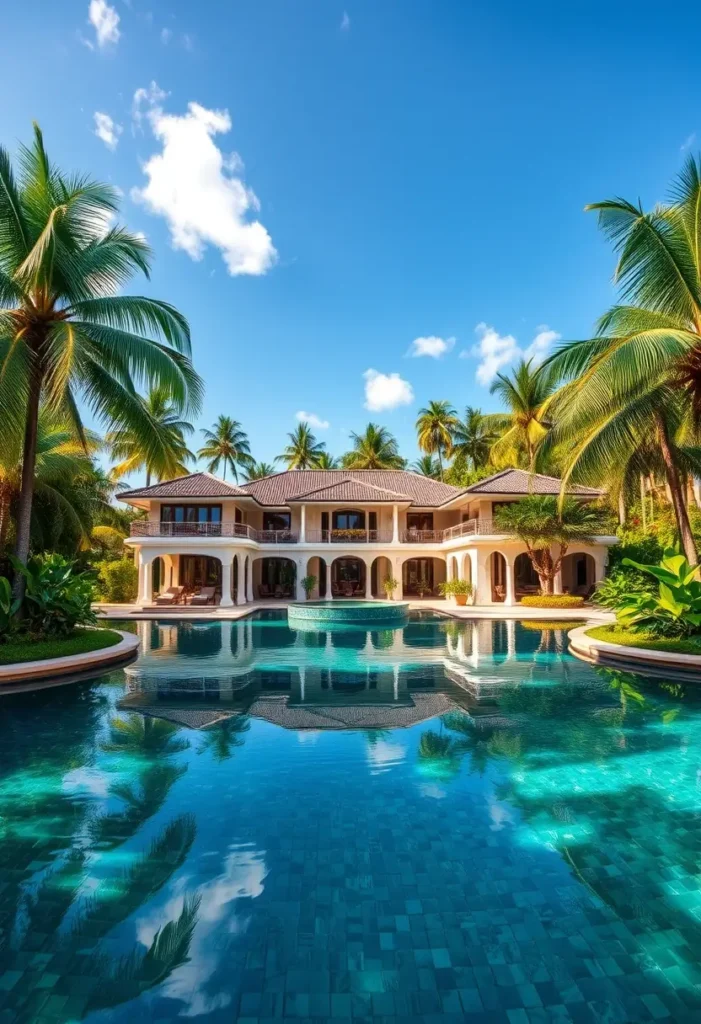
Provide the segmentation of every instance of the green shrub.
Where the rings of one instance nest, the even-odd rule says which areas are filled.
[[[93,596],[93,576],[88,573],[75,571],[74,563],[56,553],[31,557],[26,566],[13,557],[12,564],[25,578],[25,594],[22,608],[27,631],[38,637],[50,637],[67,636],[79,625],[95,624],[96,618],[91,608]]]
[[[399,581],[394,578],[391,572],[388,572],[382,580],[382,587],[387,598],[391,600],[395,591],[400,585]]]
[[[122,558],[117,560],[108,560],[100,562],[97,566],[99,580],[98,585],[100,600],[115,603],[127,603],[135,601],[138,593],[138,568],[130,558]]]
[[[10,581],[5,577],[0,577],[0,642],[6,641],[12,631],[13,623],[13,619],[20,605],[20,601],[12,599],[12,591]]]
[[[579,608],[584,604],[584,600],[583,596],[562,594],[562,595],[552,594],[554,595],[529,595],[522,598],[520,604],[525,607],[544,608]]]
[[[440,592],[445,596],[452,596],[463,595],[468,597],[472,595],[473,591],[473,585],[469,581],[462,579],[452,579],[439,585]]]
[[[615,609],[618,621],[622,626],[631,629],[643,628],[660,637],[690,637],[701,634],[701,583],[698,579],[698,567],[690,565],[684,556],[671,549],[666,551],[659,565],[645,565],[626,558],[624,563],[653,578],[657,583],[657,594],[631,594],[624,596]]]
[[[305,592],[307,598],[309,598],[315,587],[317,582],[317,575],[307,575],[301,579],[301,585]]]

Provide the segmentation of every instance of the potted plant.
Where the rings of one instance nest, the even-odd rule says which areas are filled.
[[[440,591],[445,597],[454,596],[457,605],[464,606],[467,604],[467,600],[473,593],[473,585],[469,581],[460,579],[455,579],[444,582],[440,586]]]
[[[309,600],[316,585],[317,581],[317,576],[313,575],[309,575],[302,578],[301,583],[306,595],[306,599]]]
[[[394,578],[390,571],[384,578],[382,584],[387,600],[393,600],[393,595],[395,591],[399,586],[399,581]]]

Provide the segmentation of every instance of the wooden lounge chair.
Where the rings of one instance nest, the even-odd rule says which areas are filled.
[[[179,603],[184,591],[184,586],[172,586],[155,598],[155,605],[173,605]]]
[[[259,598],[268,598],[271,596],[270,587],[265,584],[260,584],[259,588]]]
[[[191,605],[206,605],[211,603],[215,604],[215,587],[211,586],[212,587],[204,587],[200,588],[199,592],[193,595],[191,601]]]

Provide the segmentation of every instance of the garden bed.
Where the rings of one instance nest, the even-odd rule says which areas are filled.
[[[8,643],[0,644],[0,665],[6,665],[64,657],[96,651],[116,645],[122,641],[121,633],[108,629],[79,629],[64,638],[38,640],[18,639]]]
[[[641,649],[701,656],[701,638],[697,641],[681,638],[661,638],[643,631],[633,631],[622,627],[616,624],[599,626],[587,629],[587,636],[608,643]]]

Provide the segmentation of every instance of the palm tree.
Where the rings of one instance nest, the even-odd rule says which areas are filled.
[[[182,419],[175,405],[171,402],[165,389],[153,388],[142,402],[154,430],[159,434],[161,442],[154,456],[150,439],[145,439],[142,431],[128,426],[107,433],[105,442],[113,458],[122,460],[110,471],[114,481],[146,468],[146,486],[150,486],[152,474],[159,480],[187,475],[188,471],[187,463],[196,458],[186,445],[185,434],[191,434],[194,429],[190,423]]]
[[[350,436],[353,443],[353,449],[343,456],[343,467],[347,469],[363,470],[384,469],[399,469],[404,468],[405,464],[398,451],[398,443],[392,434],[385,428],[373,423],[369,423],[362,434],[352,432]]]
[[[490,388],[490,392],[499,396],[508,411],[504,414],[493,414],[485,417],[487,424],[492,430],[503,431],[500,437],[492,444],[491,459],[496,463],[513,463],[525,458],[526,467],[530,473],[534,471],[537,453],[551,426],[548,410],[549,402],[555,390],[557,379],[553,372],[533,366],[533,360],[522,360],[513,370],[511,376],[498,373]]]
[[[316,468],[322,470],[335,470],[339,468],[339,460],[326,451],[323,451],[317,460]]]
[[[578,472],[583,462],[603,469],[618,462],[620,454],[628,449],[627,433],[654,428],[654,441],[660,452],[684,552],[691,564],[699,562],[675,451],[674,427],[689,414],[694,427],[701,417],[701,219],[701,159],[690,156],[674,183],[669,201],[646,213],[640,205],[617,198],[588,206],[599,215],[599,224],[619,254],[615,275],[623,304],[616,305],[598,321],[595,338],[565,345],[547,361],[552,371],[568,381],[557,398],[558,431],[583,435],[568,460],[565,476]]]
[[[414,472],[434,479],[438,479],[440,474],[440,468],[436,459],[430,454],[426,454],[414,462],[411,468]]]
[[[244,481],[248,482],[272,475],[276,472],[275,467],[271,464],[264,462],[257,463],[253,461],[244,469]]]
[[[559,505],[557,497],[532,494],[519,500],[506,504],[495,510],[494,517],[496,531],[515,535],[525,544],[528,556],[539,579],[542,592],[549,595],[553,592],[554,578],[559,573],[569,546],[575,541],[585,544],[592,542],[594,537],[604,529],[604,516],[601,509],[586,503],[567,497]],[[559,546],[559,553],[554,559],[550,548],[556,542]]]
[[[443,481],[443,456],[448,457],[452,451],[453,430],[457,422],[456,410],[446,401],[430,401],[427,407],[420,409],[416,423],[419,449],[424,452],[437,455],[439,467],[439,478]]]
[[[211,430],[205,429],[201,430],[207,443],[197,452],[198,458],[209,459],[207,470],[213,473],[218,472],[220,465],[223,465],[223,479],[226,479],[227,466],[231,471],[234,479],[238,481],[237,466],[245,468],[252,463],[249,440],[239,421],[224,415],[220,415]]]
[[[52,411],[63,410],[81,432],[77,401],[82,396],[97,419],[142,431],[155,459],[161,443],[135,390],[134,379],[164,388],[179,408],[198,407],[202,386],[190,363],[190,336],[187,321],[172,305],[150,298],[122,295],[121,290],[136,270],[148,275],[151,252],[144,239],[117,226],[105,229],[118,210],[118,190],[83,177],[64,175],[49,162],[39,128],[35,125],[33,145],[21,149],[17,179],[7,151],[0,147],[0,403],[5,430],[11,421],[23,431],[22,478],[17,521],[16,554],[26,564],[29,547],[40,404],[44,401]],[[22,594],[24,576],[15,574],[15,594]]]
[[[277,461],[285,462],[289,470],[317,469],[318,460],[325,450],[325,443],[318,441],[306,423],[300,423],[294,431],[288,434],[289,443],[278,457]]]
[[[483,415],[480,409],[467,406],[463,421],[457,417],[452,429],[452,452],[454,463],[458,468],[469,468],[475,471],[485,466],[489,460],[491,447],[498,440],[499,434],[489,417]]]
[[[38,414],[34,488],[52,508],[53,515],[66,514],[81,532],[86,525],[82,522],[76,502],[68,500],[62,492],[62,485],[74,488],[77,480],[93,468],[89,452],[97,448],[99,441],[96,435],[88,434],[84,437],[89,449],[78,439],[72,427],[51,414],[44,407]],[[9,425],[0,434],[0,552],[4,549],[10,524],[12,507],[18,500],[21,490],[21,458],[23,443],[22,432]]]

